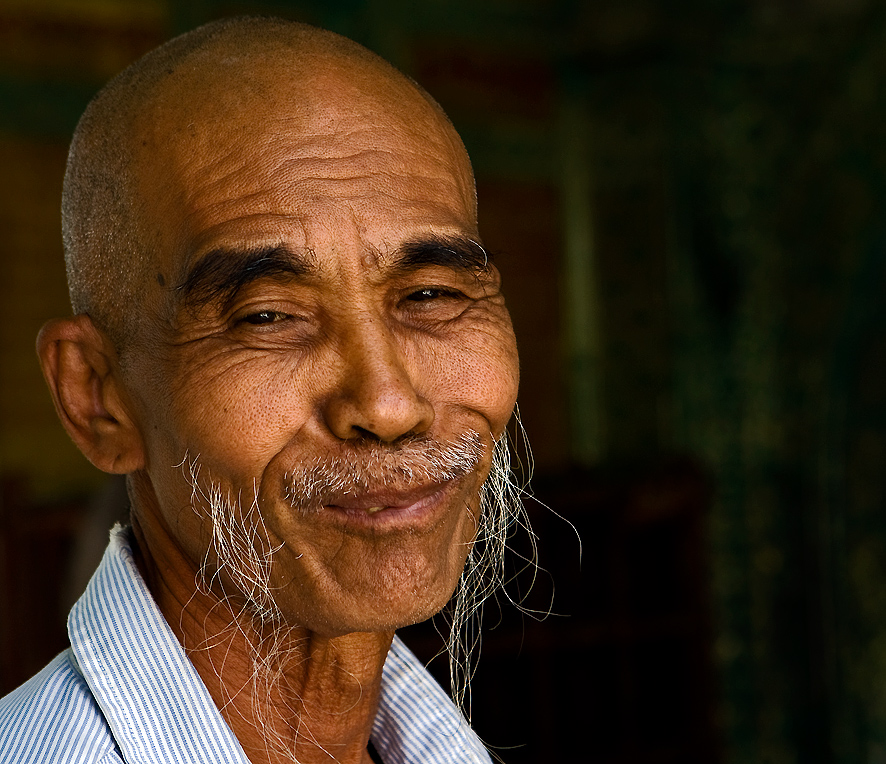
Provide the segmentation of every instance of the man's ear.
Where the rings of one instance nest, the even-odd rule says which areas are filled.
[[[58,414],[65,428],[77,446],[94,465],[105,472],[123,474],[129,473],[144,467],[144,446],[139,430],[126,407],[113,344],[93,323],[86,313],[71,318],[52,320],[43,327],[37,338],[37,353]]]

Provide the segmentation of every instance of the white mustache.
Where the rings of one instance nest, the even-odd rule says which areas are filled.
[[[477,431],[467,431],[449,444],[425,435],[417,436],[395,446],[374,443],[351,448],[333,456],[319,457],[310,463],[291,469],[284,478],[284,496],[295,510],[317,510],[325,504],[333,503],[336,497],[353,496],[380,490],[405,490],[433,483],[440,483],[459,478],[475,470],[479,464],[484,452],[482,437]]]

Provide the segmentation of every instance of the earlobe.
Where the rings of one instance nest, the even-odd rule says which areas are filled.
[[[74,442],[94,465],[105,472],[124,474],[140,469],[144,463],[144,452],[140,433],[123,400],[115,351],[111,342],[93,323],[88,315],[82,314],[72,318],[52,320],[42,328],[37,341],[37,353],[59,417]]]

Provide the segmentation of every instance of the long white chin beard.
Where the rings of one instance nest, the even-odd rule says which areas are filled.
[[[229,496],[211,479],[207,488],[201,487],[199,459],[186,456],[182,463],[192,488],[192,505],[196,511],[208,512],[212,530],[212,540],[198,574],[198,586],[204,591],[220,592],[228,603],[238,600],[243,603],[235,612],[238,617],[250,615],[256,631],[253,637],[265,635],[254,651],[254,681],[259,681],[259,674],[278,675],[280,663],[273,655],[273,645],[281,645],[289,628],[276,602],[271,584],[273,556],[283,546],[272,547],[259,506],[257,485],[253,485],[253,495],[245,513],[239,497]],[[515,481],[511,469],[511,455],[505,432],[494,445],[490,472],[481,489],[481,508],[478,531],[454,594],[446,610],[449,632],[446,638],[453,698],[469,719],[469,681],[480,640],[480,619],[483,603],[504,586],[504,563],[507,541],[517,524],[529,533],[534,551],[534,539],[521,498],[526,492]],[[234,586],[235,592],[225,592],[228,580]],[[522,426],[517,419],[517,426],[523,437]]]
[[[508,541],[517,526],[522,527],[529,536],[532,553],[527,563],[531,568],[536,566],[536,543],[522,499],[527,490],[516,483],[511,467],[511,453],[507,440],[507,434],[503,433],[494,445],[493,456],[489,474],[481,489],[481,510],[478,532],[454,595],[445,611],[449,626],[446,642],[449,663],[452,698],[470,721],[470,678],[473,674],[480,647],[482,608],[485,601],[505,588],[505,556]],[[528,443],[520,422],[515,413],[516,425],[529,454]],[[527,472],[531,472],[531,462],[527,466]]]
[[[239,501],[225,495],[218,484],[211,483],[206,492],[201,492],[211,520],[212,535],[211,550],[207,551],[200,569],[200,582],[206,591],[214,589],[225,593],[225,578],[232,583],[235,591],[226,595],[229,602],[235,596],[242,597],[244,602],[240,615],[247,611],[262,630],[283,625],[283,616],[276,602],[270,583],[274,555],[283,545],[271,546],[259,505],[257,485],[253,485],[253,494],[248,511],[244,512]],[[198,492],[197,475],[200,466],[195,461],[190,463],[193,491]]]

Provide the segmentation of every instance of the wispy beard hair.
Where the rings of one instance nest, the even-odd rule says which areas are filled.
[[[533,571],[537,571],[537,554],[536,537],[531,527],[522,498],[528,495],[528,483],[532,470],[532,459],[525,431],[515,411],[514,418],[517,436],[521,439],[527,462],[524,466],[524,479],[519,484],[512,468],[512,455],[506,430],[495,442],[489,473],[481,489],[481,508],[477,533],[455,592],[442,614],[449,625],[444,637],[448,658],[452,698],[469,721],[471,717],[470,684],[479,656],[483,604],[500,593],[514,606],[526,612],[507,592],[506,585],[509,580],[505,572],[505,561],[508,542],[518,528],[522,528],[529,539],[530,555],[524,561]]]
[[[291,644],[292,628],[285,620],[275,600],[271,577],[274,554],[283,546],[272,546],[260,509],[256,483],[247,506],[210,479],[201,481],[199,457],[186,456],[181,464],[192,487],[192,504],[196,512],[208,513],[213,536],[196,581],[200,590],[220,592],[226,603],[241,602],[233,628],[243,629],[243,621],[254,623],[246,637],[252,653],[255,719],[263,719],[260,698],[269,699],[283,674]],[[515,527],[522,526],[529,534],[533,553],[529,564],[534,566],[535,542],[521,498],[526,491],[515,482],[507,438],[504,432],[494,445],[489,474],[481,489],[478,529],[453,597],[443,612],[449,626],[446,640],[453,700],[470,719],[470,684],[480,642],[480,619],[483,602],[504,588],[505,581],[505,549]],[[423,435],[393,446],[380,445],[346,448],[332,458],[322,458],[286,473],[283,493],[295,510],[316,512],[332,495],[354,495],[381,488],[396,490],[459,478],[476,469],[483,456],[483,442],[480,433],[469,431],[447,445]],[[273,733],[274,725],[262,724],[270,748],[292,758],[291,747],[282,737]],[[223,635],[211,635],[202,648]],[[233,592],[225,591],[228,581],[235,587]],[[518,432],[526,439],[518,419]]]

